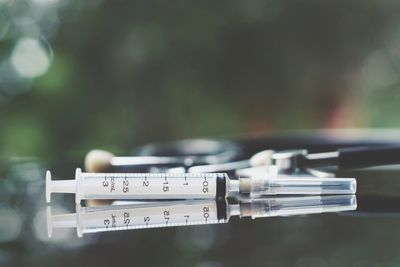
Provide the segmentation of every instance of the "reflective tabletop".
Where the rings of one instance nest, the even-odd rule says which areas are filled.
[[[358,177],[357,199],[346,196],[336,199],[331,197],[325,204],[341,204],[342,210],[312,210],[313,205],[322,205],[321,197],[296,197],[260,199],[262,203],[268,203],[269,211],[279,210],[284,212],[269,216],[256,216],[246,213],[245,204],[260,200],[229,201],[232,217],[217,218],[216,210],[221,204],[211,201],[129,202],[110,203],[93,201],[76,208],[73,195],[55,196],[50,205],[46,205],[44,175],[47,165],[31,159],[22,159],[4,164],[3,171],[1,217],[1,262],[7,266],[42,265],[81,266],[92,265],[107,266],[111,264],[137,264],[175,266],[179,265],[212,266],[272,265],[277,266],[389,266],[398,260],[396,244],[400,237],[397,226],[400,212],[398,206],[399,168],[389,167],[352,172],[347,174]],[[88,227],[81,238],[77,234],[77,221],[71,222],[71,216],[60,222],[60,214],[75,214],[80,212],[87,217],[81,217],[82,225]],[[53,165],[61,174],[76,164]],[[243,209],[235,210],[234,206],[241,204]],[[188,216],[194,225],[187,224]],[[138,227],[129,228],[127,222]],[[112,230],[113,224],[119,223],[118,227]],[[177,219],[176,214],[181,214],[182,220]],[[205,216],[210,220],[205,224]],[[159,220],[157,224],[152,224],[154,220]],[[103,229],[97,230],[96,225]],[[253,212],[258,208],[253,206]]]

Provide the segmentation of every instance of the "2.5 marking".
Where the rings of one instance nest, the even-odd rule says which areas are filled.
[[[127,177],[125,177],[125,179],[123,181],[123,193],[128,193],[129,191],[129,181]]]

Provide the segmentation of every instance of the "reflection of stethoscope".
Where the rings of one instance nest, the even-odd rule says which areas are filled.
[[[336,168],[342,170],[380,166],[400,163],[400,144],[385,141],[381,142],[365,141],[339,141],[334,139],[309,136],[305,137],[273,137],[253,140],[241,140],[236,142],[224,140],[199,139],[185,140],[167,144],[153,144],[144,146],[134,151],[134,156],[124,157],[117,157],[107,152],[95,150],[89,153],[86,158],[85,164],[88,171],[106,171],[120,172],[124,171],[135,172],[191,172],[198,173],[223,172],[243,176],[248,176],[264,172],[266,166],[275,165],[280,174],[305,173],[320,177],[332,176],[330,172],[325,171],[326,168]]]

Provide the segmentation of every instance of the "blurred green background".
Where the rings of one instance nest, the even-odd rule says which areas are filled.
[[[399,4],[394,1],[217,1],[131,1],[1,0],[0,8],[0,154],[4,156],[33,156],[49,159],[81,156],[94,147],[106,148],[119,153],[125,153],[135,145],[151,142],[192,137],[255,133],[308,128],[355,127],[396,127],[400,125],[397,114],[399,100],[400,34]]]
[[[75,166],[91,148],[103,148],[122,155],[141,144],[195,137],[266,134],[286,130],[325,128],[398,128],[400,124],[398,113],[400,105],[400,4],[396,1],[315,1],[263,0],[225,1],[86,0],[0,0],[0,161],[32,157],[39,160],[34,162],[20,162],[1,170],[0,193],[0,265],[21,266],[91,266],[141,265],[146,263],[155,265],[211,267],[252,265],[257,266],[399,266],[398,247],[400,232],[396,218],[356,218],[335,215],[285,218],[252,221],[236,220],[227,225],[122,232],[103,236],[91,236],[79,240],[70,236],[51,241],[45,234],[43,182],[44,169],[55,162],[59,163],[57,170],[70,174]],[[398,177],[398,171],[389,177]]]

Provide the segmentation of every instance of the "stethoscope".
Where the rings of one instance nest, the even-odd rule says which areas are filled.
[[[118,172],[192,172],[199,173],[222,172],[243,176],[249,176],[265,172],[269,166],[274,166],[281,175],[297,174],[301,173],[322,178],[334,176],[334,170],[346,170],[396,164],[400,164],[400,144],[391,141],[351,140],[340,140],[334,138],[308,135],[306,136],[285,136],[231,140],[219,139],[190,139],[170,143],[145,145],[134,150],[131,156],[115,156],[110,153],[96,150],[89,153],[86,159],[86,169],[91,169],[93,164],[96,160],[104,163],[102,168],[107,167],[107,171]]]

